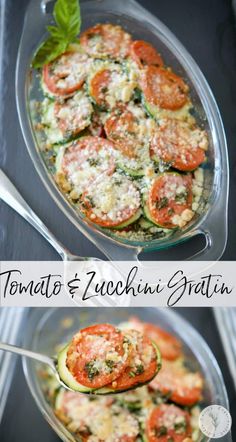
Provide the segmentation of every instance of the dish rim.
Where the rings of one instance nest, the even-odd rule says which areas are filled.
[[[214,385],[216,397],[212,398],[217,404],[229,409],[229,405],[228,396],[222,373],[215,357],[207,343],[198,331],[190,322],[175,311],[168,308],[160,308],[154,307],[154,310],[158,313],[157,317],[163,315],[168,324],[175,329],[181,330],[181,336],[178,332],[178,336],[189,348],[191,344],[195,343],[193,354],[202,369],[204,364],[210,366],[215,371],[211,375],[211,381]],[[52,407],[48,404],[40,388],[38,381],[36,379],[36,388],[33,384],[36,377],[36,369],[32,367],[33,361],[22,356],[23,369],[27,384],[36,403],[40,411],[53,429],[60,436],[64,442],[76,442],[71,434],[61,422],[56,418],[54,414],[50,415],[50,409],[52,412]],[[31,312],[31,316],[27,326],[27,332],[24,337],[23,346],[29,349],[36,350],[33,345],[35,338],[44,325],[58,308],[45,309],[40,308]],[[142,311],[146,310],[145,314],[149,314],[153,308],[149,307],[143,307],[136,310]],[[230,432],[224,440],[228,442],[232,441]],[[43,406],[40,397],[36,394],[41,391],[43,398]],[[41,316],[36,324],[35,318]],[[28,332],[33,329],[34,335]],[[185,340],[182,336],[185,330]],[[92,308],[84,308],[84,310],[88,310]],[[174,326],[172,324],[179,324]],[[31,341],[31,347],[29,344]]]
[[[184,232],[180,232],[179,236],[154,240],[140,241],[128,240],[108,234],[79,216],[59,190],[38,151],[34,132],[30,126],[30,113],[28,108],[27,93],[29,86],[29,58],[25,57],[24,46],[25,29],[27,25],[27,15],[25,22],[18,53],[16,72],[16,97],[19,120],[28,151],[37,172],[54,201],[70,221],[107,256],[112,259],[118,255],[122,258],[128,257],[137,259],[137,255],[142,251],[160,250],[175,246],[195,235],[202,234],[206,237],[206,246],[197,254],[190,259],[197,259],[205,255],[208,259],[215,260],[219,259],[225,249],[227,237],[227,212],[229,181],[229,171],[226,140],[223,125],[218,108],[210,88],[198,66],[187,51],[167,27],[134,0],[121,0],[118,5],[110,5],[109,13],[115,14],[122,20],[121,10],[127,13],[129,18],[138,22],[141,12],[144,14],[145,24],[150,23],[157,33],[160,39],[170,52],[175,54],[180,64],[186,72],[188,77],[192,82],[206,114],[213,142],[215,158],[214,177],[210,195],[210,206],[198,218],[195,222],[189,223]],[[95,0],[87,0],[86,2],[82,1],[82,5],[86,4],[87,9],[93,11],[93,6],[105,8],[111,0],[103,0],[99,3]],[[221,235],[215,232],[214,220],[215,212],[221,219]],[[24,83],[24,92],[22,96],[22,61],[28,59],[24,71],[28,74]],[[216,247],[216,239],[220,244]],[[32,140],[35,145],[31,148]],[[116,253],[117,248],[122,249]],[[220,158],[216,158],[216,152]],[[213,251],[213,245],[217,250]],[[40,31],[40,38],[43,38]],[[32,2],[28,5],[32,7]],[[45,21],[45,16],[41,19]]]

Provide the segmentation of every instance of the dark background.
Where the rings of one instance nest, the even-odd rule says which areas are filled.
[[[230,185],[229,218],[229,240],[223,259],[234,260],[236,247],[236,231],[235,227],[236,213],[236,95],[236,37],[235,22],[231,0],[140,0],[140,3],[153,13],[168,26],[184,45],[199,65],[210,85],[219,107],[225,127],[228,144],[231,180]],[[35,211],[55,234],[72,252],[83,255],[101,256],[95,247],[84,238],[57,208],[38,177],[29,157],[21,135],[16,113],[14,83],[16,57],[27,0],[2,0],[0,4],[5,15],[4,68],[4,87],[0,92],[2,94],[0,106],[4,105],[3,124],[0,148],[0,165],[12,180]],[[0,442],[7,442],[52,442],[58,439],[38,411],[25,384],[20,363],[18,363],[8,403],[0,429]],[[59,259],[55,251],[22,219],[4,204],[0,204],[0,260],[48,260]],[[214,353],[222,370],[230,399],[232,416],[236,416],[236,404],[235,393],[211,310],[206,309],[178,309],[203,335]],[[233,438],[236,433],[236,425],[234,421]]]

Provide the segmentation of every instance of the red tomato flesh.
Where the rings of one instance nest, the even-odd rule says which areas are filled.
[[[189,413],[174,405],[161,404],[155,408],[151,413],[148,420],[146,430],[147,437],[149,442],[168,442],[170,439],[174,442],[183,442],[187,437],[191,437],[192,430],[190,424],[190,417]]]
[[[122,374],[128,364],[128,351],[125,350],[124,335],[117,329],[111,325],[107,324],[101,324],[85,328],[75,335],[69,347],[67,354],[67,367],[79,383],[87,387],[95,388],[100,388],[110,383]]]

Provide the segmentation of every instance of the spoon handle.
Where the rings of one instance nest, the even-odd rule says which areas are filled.
[[[37,230],[53,247],[56,250],[63,260],[65,260],[69,254],[69,253],[63,246],[55,237],[38,217],[26,202],[23,198],[19,192],[8,178],[0,168],[0,199],[1,199],[12,208]]]
[[[19,347],[4,343],[0,342],[0,350],[6,351],[9,352],[30,358],[46,364],[49,365],[55,372],[55,367],[53,359],[45,355],[28,350]]]

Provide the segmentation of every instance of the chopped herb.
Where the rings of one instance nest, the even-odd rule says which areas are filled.
[[[144,368],[142,364],[139,364],[136,368],[136,374],[138,375],[143,373],[144,372]]]
[[[172,392],[170,391],[164,394],[159,390],[158,389],[155,393],[154,399],[155,403],[161,403],[165,402],[164,403],[168,401],[171,397],[172,396]]]
[[[186,191],[184,192],[182,192],[176,195],[175,200],[177,202],[185,202],[187,198],[188,194]]]
[[[99,160],[94,158],[88,158],[88,162],[90,166],[95,166],[99,165]]]
[[[109,372],[112,372],[114,365],[114,361],[110,360],[105,360],[105,363],[106,365],[109,370]]]
[[[105,94],[108,92],[108,88],[104,86],[105,87],[102,87],[101,91],[104,95]]]
[[[130,345],[130,340],[125,336],[123,340],[123,343],[126,344],[126,343]]]
[[[98,369],[95,365],[95,361],[90,361],[85,364],[85,371],[87,372],[89,380],[93,380],[93,378],[99,374],[99,370]]]
[[[91,208],[94,208],[95,206],[93,199],[91,196],[86,196],[86,202],[88,202]]]
[[[136,373],[132,371],[130,371],[129,374],[130,377],[135,377],[136,375]]]
[[[166,435],[167,435],[167,428],[163,425],[157,428],[155,428],[155,436],[160,437]]]
[[[182,433],[186,432],[186,422],[184,419],[183,421],[175,423],[174,426],[175,431],[179,434]]]
[[[138,400],[134,401],[121,398],[118,398],[117,401],[118,405],[123,408],[124,407],[128,409],[130,411],[136,412],[140,410],[142,408],[142,404],[140,400]]]
[[[142,97],[141,91],[137,88],[135,88],[133,96],[133,99],[135,103],[140,102]]]
[[[170,216],[174,214],[175,213],[173,208],[169,208],[168,211],[168,215]]]
[[[156,205],[157,209],[161,209],[166,207],[168,206],[168,202],[169,202],[167,197],[164,197],[162,198],[156,202]]]

